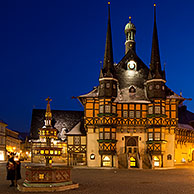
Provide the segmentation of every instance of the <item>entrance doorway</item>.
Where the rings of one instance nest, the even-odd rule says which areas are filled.
[[[136,163],[136,159],[134,157],[130,157],[130,167],[132,167],[132,168],[137,166]]]
[[[128,156],[128,167],[131,166],[129,167],[134,168],[138,167],[138,160],[137,162],[138,156],[138,137],[126,137],[126,152]]]

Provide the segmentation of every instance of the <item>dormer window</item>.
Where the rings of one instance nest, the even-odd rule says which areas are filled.
[[[129,89],[129,93],[135,93],[136,92],[136,88],[133,86],[132,85]]]
[[[110,83],[106,83],[106,88],[110,88]]]

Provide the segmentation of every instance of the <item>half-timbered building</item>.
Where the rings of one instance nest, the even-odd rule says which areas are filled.
[[[91,92],[79,96],[78,98],[84,107],[84,122],[87,139],[87,165],[91,167],[102,167],[106,166],[113,167],[123,167],[127,168],[132,167],[146,168],[161,167],[172,167],[176,163],[194,160],[194,130],[190,122],[194,119],[193,113],[190,113],[190,118],[180,123],[183,114],[179,110],[179,106],[181,106],[185,98],[173,92],[166,84],[165,70],[161,68],[159,45],[156,20],[156,6],[154,6],[154,21],[151,56],[149,67],[140,59],[136,52],[136,43],[135,39],[136,29],[130,18],[129,22],[125,27],[125,34],[126,38],[125,47],[125,55],[119,63],[115,64],[113,58],[110,15],[110,7],[109,5],[108,18],[108,23],[103,66],[100,72],[99,79],[99,86],[94,88]]]

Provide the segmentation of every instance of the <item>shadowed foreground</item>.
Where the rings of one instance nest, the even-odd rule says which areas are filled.
[[[72,169],[72,180],[80,185],[79,189],[60,192],[57,193],[74,194],[118,194],[154,194],[177,194],[181,193],[192,194],[194,193],[194,167],[190,166],[189,168],[178,168],[174,169],[162,170],[137,170],[133,169],[131,170],[109,169],[104,170],[102,169]],[[9,186],[10,182],[6,180],[6,171],[5,164],[0,164],[0,185],[1,193],[11,194],[14,193],[21,193],[17,189]],[[22,166],[22,177],[24,178],[25,169]],[[23,179],[19,181],[20,183]]]

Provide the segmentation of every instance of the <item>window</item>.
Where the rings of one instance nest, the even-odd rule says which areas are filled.
[[[105,139],[110,139],[110,133],[105,133]]]
[[[160,140],[160,133],[156,132],[158,133],[155,133],[155,140]]]
[[[104,106],[100,106],[100,113],[103,113],[104,111],[103,112]]]
[[[160,106],[155,106],[155,114],[160,114]]]
[[[160,163],[160,161],[158,157],[154,156],[154,165],[155,167],[159,167]]]
[[[106,88],[110,88],[110,83],[106,83]]]
[[[74,144],[76,145],[80,145],[80,136],[75,136],[74,139]]]
[[[105,105],[105,113],[110,113],[110,105]]]
[[[112,133],[112,139],[116,139],[116,133]]]
[[[136,111],[136,118],[140,118],[140,111]]]
[[[151,106],[149,106],[148,110],[148,114],[153,114],[153,107]]]
[[[129,116],[130,118],[134,118],[134,111],[129,111]]]
[[[160,89],[160,85],[156,85],[156,89]]]
[[[101,131],[99,134],[99,139],[103,139],[103,133]]]
[[[114,83],[113,85],[113,89],[116,89],[116,85]]]
[[[167,160],[172,160],[172,155],[170,154],[167,155]]]
[[[153,133],[148,133],[148,139],[149,141],[153,141]]]
[[[104,88],[104,84],[102,82],[101,87],[102,88]]]
[[[162,107],[162,114],[165,114],[165,107]]]
[[[116,106],[112,106],[112,112],[115,113],[116,113]]]
[[[127,111],[123,111],[123,117],[126,118],[128,117],[128,112]]]

